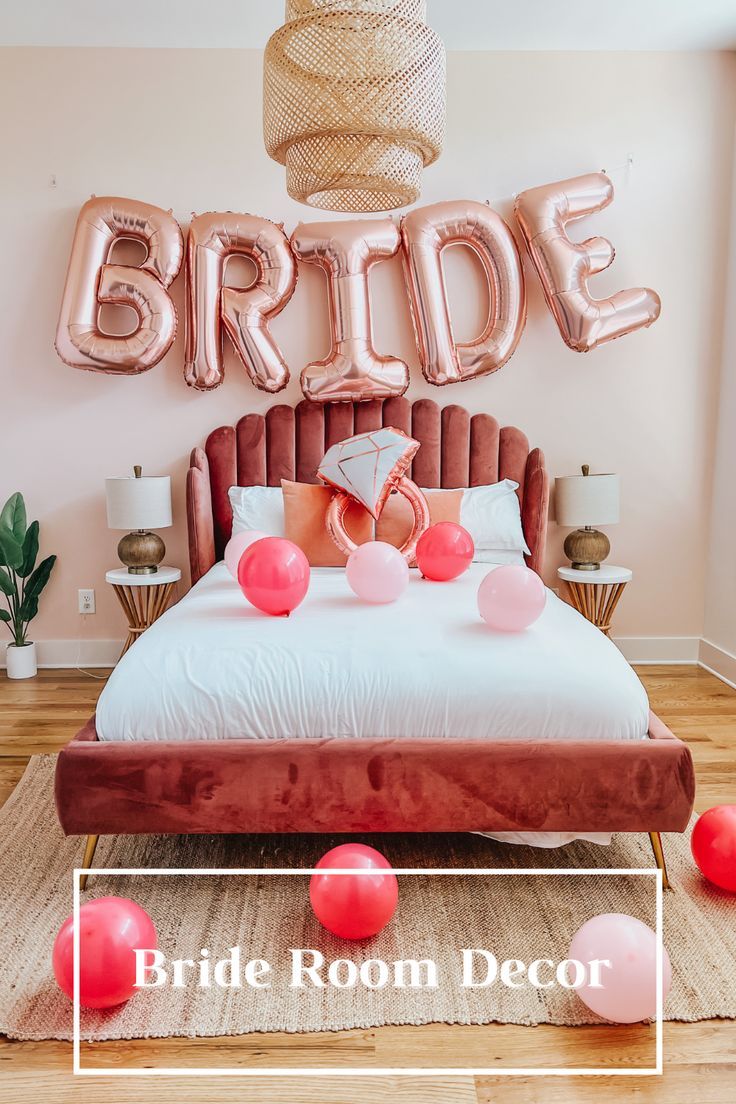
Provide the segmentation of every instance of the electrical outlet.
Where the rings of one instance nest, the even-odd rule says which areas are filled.
[[[95,592],[93,588],[87,589],[78,589],[78,609],[80,614],[88,615],[96,613],[95,598]]]

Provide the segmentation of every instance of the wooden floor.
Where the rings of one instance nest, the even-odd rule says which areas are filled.
[[[0,1037],[0,1101],[15,1104],[159,1102],[177,1097],[187,1102],[254,1101],[272,1104],[351,1104],[368,1100],[372,1104],[569,1104],[631,1100],[648,1104],[732,1104],[736,1099],[736,1024],[727,1020],[695,1024],[665,1023],[665,1073],[663,1077],[580,1077],[400,1078],[312,1078],[278,1079],[146,1077],[72,1077],[70,1044],[56,1042],[18,1043]],[[649,1066],[653,1053],[653,1029],[646,1026],[562,1028],[543,1025],[533,1028],[504,1025],[473,1027],[428,1026],[303,1035],[274,1034],[216,1039],[135,1040],[84,1046],[82,1063],[108,1068],[195,1066],[257,1067],[262,1066],[417,1066],[457,1065],[458,1054],[469,1067]],[[640,667],[653,709],[692,748],[698,782],[696,809],[736,802],[736,692],[696,667]],[[57,750],[89,717],[104,682],[73,671],[42,671],[36,680],[12,683],[0,671],[0,804],[7,798],[32,754]]]

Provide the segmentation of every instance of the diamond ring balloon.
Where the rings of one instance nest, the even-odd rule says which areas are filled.
[[[394,427],[384,427],[353,436],[332,446],[322,459],[317,473],[320,478],[338,491],[328,509],[327,524],[330,535],[347,556],[357,547],[345,531],[343,516],[351,499],[361,504],[377,520],[390,493],[396,490],[408,497],[414,511],[415,521],[412,532],[401,550],[409,561],[413,560],[417,541],[429,525],[429,512],[426,499],[419,488],[405,474],[421,444]]]

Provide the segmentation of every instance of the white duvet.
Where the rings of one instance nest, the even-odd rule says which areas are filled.
[[[648,728],[648,701],[640,681],[614,645],[579,614],[548,590],[546,609],[536,624],[518,635],[495,632],[480,621],[475,594],[490,565],[475,564],[458,580],[442,584],[427,582],[414,570],[405,596],[390,606],[369,606],[358,601],[349,590],[343,569],[313,569],[307,598],[289,618],[269,618],[250,607],[220,562],[176,605],[147,630],[116,666],[99,700],[96,725],[100,740],[197,740],[348,737],[354,736],[513,739],[642,739]]]

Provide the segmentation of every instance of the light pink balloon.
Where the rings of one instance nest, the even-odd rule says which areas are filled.
[[[224,560],[228,570],[236,581],[238,578],[238,566],[243,552],[253,543],[267,536],[264,532],[256,530],[246,530],[231,537],[226,546],[224,554]]]
[[[477,599],[480,615],[493,629],[509,632],[518,632],[527,628],[541,616],[546,602],[546,592],[541,579],[533,570],[521,565],[505,565],[494,569],[482,581],[478,590]]]
[[[354,593],[364,601],[376,604],[390,603],[398,599],[405,590],[409,581],[409,569],[407,561],[399,550],[386,542],[378,541],[371,541],[363,544],[353,551],[348,559],[346,567],[347,581]]]
[[[610,913],[596,916],[587,921],[575,935],[570,946],[569,957],[586,964],[594,959],[609,960],[612,968],[603,967],[599,976],[603,987],[593,988],[587,983],[575,991],[588,1008],[610,1021],[617,1023],[634,1023],[654,1017],[656,1013],[656,933],[640,920],[626,914]],[[663,1002],[669,992],[672,978],[671,964],[667,951],[663,947],[662,974]]]

